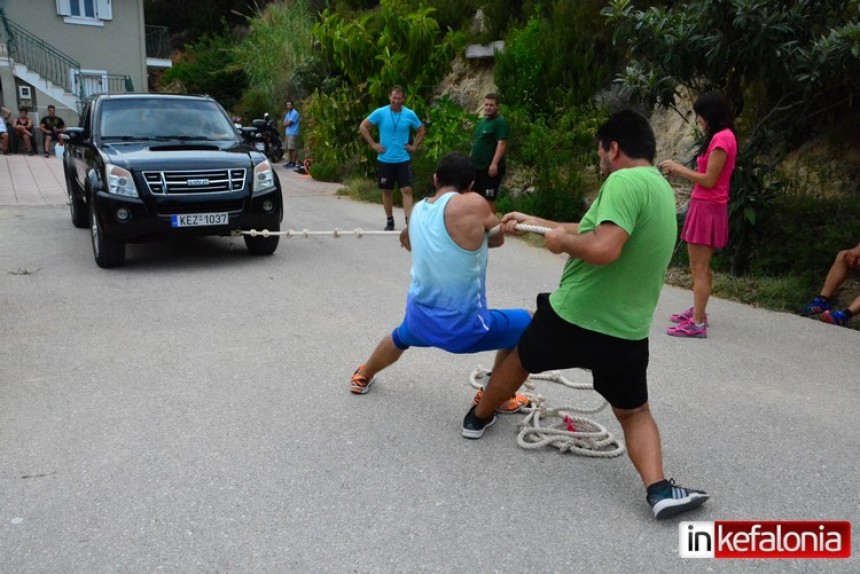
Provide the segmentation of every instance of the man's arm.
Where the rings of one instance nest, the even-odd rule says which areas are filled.
[[[359,131],[364,140],[369,144],[369,146],[379,153],[383,153],[385,149],[382,145],[376,142],[373,138],[370,132],[370,129],[372,125],[366,117],[360,124]]]
[[[47,134],[51,132],[50,131],[46,126],[44,121],[45,120],[41,121],[39,125],[39,129],[43,134]]]
[[[499,220],[492,212],[486,200],[480,195],[467,190],[451,198],[446,207],[444,218],[447,231],[454,242],[465,250],[474,251],[480,248],[488,231],[499,224]],[[498,233],[488,238],[488,247],[500,247],[504,242],[504,233]]]
[[[411,153],[416,151],[420,144],[423,140],[426,134],[425,126],[422,123],[417,129],[411,145],[409,144],[405,145],[404,148]]]
[[[408,225],[402,229],[399,236],[400,243],[402,247],[411,252],[411,243],[409,238],[408,229]]]
[[[499,140],[497,143],[494,155],[488,169],[488,175],[495,178],[498,173],[498,167],[506,151],[507,145],[507,140]]]
[[[488,203],[484,199],[483,203],[487,206],[484,218],[484,227],[487,232],[500,225],[500,220],[490,208]],[[503,246],[505,239],[505,234],[501,228],[498,231],[498,232],[488,237],[488,247],[493,248]]]
[[[622,228],[611,222],[604,222],[591,232],[580,234],[573,234],[561,227],[554,228],[545,235],[545,246],[553,253],[566,253],[573,257],[595,265],[605,265],[616,261],[620,256],[624,245],[629,237],[628,233]]]

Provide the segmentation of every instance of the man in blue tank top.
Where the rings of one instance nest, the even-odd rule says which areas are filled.
[[[490,238],[488,231],[499,224],[499,220],[482,197],[469,192],[475,179],[475,170],[469,158],[461,153],[449,153],[440,160],[434,175],[436,194],[415,204],[408,226],[400,232],[401,244],[412,253],[411,283],[407,295],[405,318],[401,324],[381,340],[369,359],[356,370],[351,379],[351,392],[358,395],[368,392],[377,373],[397,361],[409,346],[439,348],[452,353],[463,354],[497,350],[495,365],[500,365],[516,345],[531,319],[529,311],[522,309],[487,309],[485,285],[488,248],[502,246],[505,234],[499,233]],[[500,412],[515,412],[529,403],[524,395],[515,395],[497,407]],[[474,401],[480,401],[480,390]]]

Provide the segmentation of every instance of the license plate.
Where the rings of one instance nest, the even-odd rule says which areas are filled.
[[[260,151],[264,151],[265,149],[265,143],[263,142],[255,142],[254,145],[255,148]]]
[[[226,225],[229,221],[228,213],[203,213],[201,214],[177,214],[171,216],[171,223],[172,227],[188,227],[209,226]]]

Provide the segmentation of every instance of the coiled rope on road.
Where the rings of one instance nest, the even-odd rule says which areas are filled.
[[[517,442],[523,449],[536,449],[548,446],[558,448],[561,453],[571,452],[582,456],[600,458],[615,458],[625,453],[625,446],[604,426],[590,419],[572,413],[593,414],[604,409],[608,404],[604,399],[598,406],[592,407],[564,406],[550,407],[542,395],[532,392],[524,392],[531,402],[529,406],[519,409],[526,415],[519,425]],[[593,390],[592,385],[585,383],[574,383],[556,371],[530,375],[525,383],[525,387],[533,391],[535,387],[534,382],[540,380],[553,382],[578,390]],[[479,366],[470,374],[470,384],[475,388],[482,388],[480,380],[489,375],[491,371]],[[558,419],[556,423],[544,424],[551,419]]]
[[[311,231],[307,229],[299,230],[275,231],[271,231],[267,229],[259,230],[254,229],[248,230],[235,230],[233,235],[247,235],[252,237],[263,236],[261,237],[282,236],[289,238],[295,237],[326,236],[330,236],[338,238],[344,235],[353,235],[359,238],[366,236],[400,235],[401,231],[369,230],[358,228],[351,230],[345,230],[338,228],[330,231]],[[515,228],[519,231],[545,235],[549,229],[545,227],[522,224],[517,224]],[[488,235],[492,236],[501,232],[501,223],[488,231]]]

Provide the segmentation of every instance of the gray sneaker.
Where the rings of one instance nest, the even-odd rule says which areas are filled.
[[[655,518],[660,519],[665,519],[698,507],[708,500],[709,496],[706,492],[698,490],[687,489],[676,485],[673,479],[669,479],[669,487],[657,493],[648,495],[647,500],[653,511]]]

